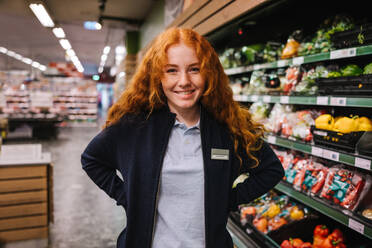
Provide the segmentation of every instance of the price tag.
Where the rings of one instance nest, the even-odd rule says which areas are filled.
[[[330,104],[336,106],[346,106],[346,98],[344,97],[331,97]]]
[[[312,149],[311,154],[315,156],[322,157],[323,155],[323,149],[318,147],[312,147]]]
[[[304,63],[304,58],[302,55],[301,57],[297,57],[293,58],[293,64],[296,65],[300,65]]]
[[[234,95],[233,98],[235,101],[241,101],[241,95]]]
[[[268,138],[268,143],[275,144],[276,144],[276,137],[271,135],[269,135]]]
[[[323,152],[323,153],[322,157],[328,159],[336,161],[339,161],[339,153],[337,152],[332,151],[324,149]]]
[[[364,225],[350,218],[349,219],[348,225],[349,227],[350,228],[362,234],[364,234]]]
[[[258,96],[257,95],[253,95],[252,94],[251,99],[253,102],[257,102],[258,100]]]
[[[267,95],[263,97],[263,101],[266,103],[272,102],[271,101],[271,96],[267,96]]]
[[[288,65],[287,60],[281,60],[277,61],[277,67],[283,67],[287,65],[287,63]]]
[[[316,99],[317,105],[328,105],[328,97],[324,96],[318,96]]]
[[[280,103],[284,104],[288,104],[289,102],[289,96],[281,96],[280,99]]]
[[[352,57],[356,55],[356,48],[350,48],[348,49],[343,49],[332,51],[331,51],[330,55],[330,59],[336,59],[341,58]]]
[[[369,160],[357,157],[355,159],[355,166],[361,168],[365,169],[370,170],[371,166],[371,161]]]

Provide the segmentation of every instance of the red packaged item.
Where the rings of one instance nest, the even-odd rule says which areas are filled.
[[[301,190],[312,195],[315,195],[319,193],[323,186],[325,182],[328,172],[328,168],[319,163],[312,161],[307,165],[304,177],[304,179],[301,186]]]
[[[294,188],[299,191],[301,190],[301,186],[305,178],[306,169],[311,162],[310,160],[306,159],[301,159],[303,160],[299,160],[296,164],[294,170],[296,170],[296,174],[294,178],[293,185]]]
[[[363,197],[368,191],[370,186],[371,179],[369,175],[364,175],[360,172],[347,170],[341,166],[335,166],[330,169],[326,179],[324,187],[320,196],[333,202],[338,205],[350,210],[354,210],[357,206],[360,201]]]
[[[301,71],[300,73],[300,68],[297,66],[292,66],[294,67],[289,67],[286,71],[286,80],[284,84],[283,91],[286,94],[288,94],[295,88],[296,84],[300,81]]]

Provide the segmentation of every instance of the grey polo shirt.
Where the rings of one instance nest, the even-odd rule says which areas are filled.
[[[199,123],[193,127],[187,128],[185,124],[181,123],[176,120],[175,124],[171,132],[167,149],[164,159],[160,181],[160,189],[158,197],[158,204],[156,214],[156,220],[153,244],[153,248],[200,248],[205,247],[204,187],[204,178],[203,159]]]

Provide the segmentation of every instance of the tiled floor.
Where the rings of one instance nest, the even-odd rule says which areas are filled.
[[[126,224],[124,208],[116,206],[115,202],[111,199],[92,182],[81,168],[80,159],[80,154],[93,136],[98,132],[98,128],[90,127],[76,127],[72,128],[61,128],[58,139],[49,141],[42,141],[43,148],[43,152],[51,152],[54,169],[54,222],[50,226],[50,234],[48,240],[44,239],[8,243],[0,247],[5,248],[111,248],[116,247],[116,241],[117,237]]]

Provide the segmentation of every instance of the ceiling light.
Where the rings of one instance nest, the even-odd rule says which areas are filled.
[[[8,49],[4,48],[5,47],[0,47],[0,53],[5,53],[3,54],[7,53]]]
[[[108,54],[110,51],[110,46],[105,46],[105,48],[103,50],[103,54]]]
[[[53,30],[52,30],[54,34],[57,38],[65,38],[65,34],[62,28],[58,27],[60,28],[53,28]]]
[[[101,61],[106,61],[107,59],[107,55],[105,54],[104,53],[101,57]]]
[[[38,68],[40,65],[40,63],[39,63],[35,61],[34,62],[33,61],[31,65],[36,68]]]
[[[48,27],[54,27],[54,23],[53,21],[46,10],[42,4],[30,4],[29,6],[40,22],[43,26]]]
[[[19,54],[15,54],[14,57],[14,58],[18,60],[22,60],[23,57]]]
[[[93,75],[92,78],[93,80],[98,81],[100,79],[99,75]]]
[[[22,61],[23,62],[27,64],[31,64],[33,61],[31,59],[27,58],[23,58]]]
[[[13,57],[17,54],[16,53],[10,50],[9,49],[6,53],[8,56]]]
[[[69,41],[66,39],[63,39],[59,40],[59,41],[62,47],[66,50],[71,49],[71,45]]]
[[[118,45],[115,49],[115,53],[118,54],[123,54],[127,51],[126,50],[124,46],[119,45],[119,47]]]
[[[39,65],[39,67],[38,67],[41,71],[45,71],[46,70],[46,66],[44,65]]]
[[[102,26],[99,22],[93,21],[85,21],[84,24],[84,28],[88,30],[99,30],[103,27]]]
[[[76,56],[76,55],[73,49],[68,49],[70,50],[66,50],[67,55],[70,57]]]
[[[99,73],[102,73],[103,71],[103,66],[100,66],[98,70]]]

